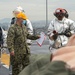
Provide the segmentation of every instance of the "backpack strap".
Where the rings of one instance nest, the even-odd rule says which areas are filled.
[[[23,23],[26,27],[27,25],[27,20],[23,20]]]

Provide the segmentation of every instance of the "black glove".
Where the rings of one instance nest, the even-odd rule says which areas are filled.
[[[71,32],[67,32],[66,34],[65,32],[65,36],[70,37],[72,35]]]
[[[56,40],[58,36],[58,33],[57,33],[52,36],[54,40]]]

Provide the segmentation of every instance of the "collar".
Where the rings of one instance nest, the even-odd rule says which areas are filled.
[[[66,20],[65,16],[61,21],[56,18],[54,19],[60,23],[62,23]]]

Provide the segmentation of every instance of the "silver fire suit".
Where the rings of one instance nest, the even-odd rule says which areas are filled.
[[[75,22],[71,20],[64,17],[62,21],[60,21],[56,18],[51,21],[48,28],[48,33],[47,33],[49,37],[53,36],[53,34],[54,36],[53,31],[56,31],[58,33],[65,33],[66,29],[67,29],[72,33],[70,34],[74,34],[75,32]],[[66,45],[68,41],[69,37],[68,37],[64,35],[58,35],[57,39],[55,40],[53,40],[49,39],[50,46],[55,48],[59,48]]]
[[[31,23],[29,19],[27,19],[27,23],[26,26],[29,33],[29,34],[33,35],[33,28]],[[29,45],[31,45],[32,41],[29,39],[27,39],[28,46]]]

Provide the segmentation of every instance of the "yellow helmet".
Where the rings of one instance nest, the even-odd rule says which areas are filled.
[[[27,16],[22,12],[21,12],[15,16],[17,17],[16,18],[28,19],[27,18]]]

